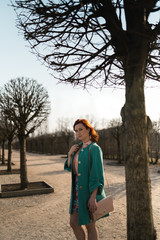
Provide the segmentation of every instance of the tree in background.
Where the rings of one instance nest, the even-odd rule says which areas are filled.
[[[111,133],[113,137],[116,141],[117,145],[117,156],[118,162],[120,165],[121,161],[121,157],[122,159],[121,154],[122,156],[121,151],[121,137],[123,132],[122,127],[122,123],[120,119],[114,119],[110,121],[109,125]]]
[[[2,113],[0,120],[0,129],[1,129],[0,133],[4,133],[3,134],[5,138],[3,139],[8,141],[8,154],[7,171],[10,172],[12,171],[11,163],[12,165],[12,146],[14,137],[16,130],[16,128],[12,120],[8,119],[8,117],[5,117]]]
[[[160,118],[157,122],[153,122],[153,126],[152,131],[150,135],[149,141],[150,145],[150,149],[149,150],[151,159],[151,163],[153,164],[157,164],[159,159],[160,153],[159,154],[160,146]],[[155,159],[154,161],[152,160]]]
[[[126,94],[126,100],[121,112],[125,135],[125,167],[126,183],[127,205],[127,231],[128,239],[151,240],[156,239],[153,220],[151,198],[151,187],[149,174],[148,157],[148,133],[152,123],[146,115],[145,107],[144,86],[146,79],[150,79],[159,81],[160,77],[158,70],[160,66],[158,59],[160,47],[159,43],[160,29],[160,21],[155,19],[159,10],[160,12],[159,0],[118,0],[114,1],[110,0],[63,0],[57,1],[29,0],[17,1],[14,6],[17,12],[20,28],[24,33],[25,39],[31,44],[32,50],[52,68],[56,76],[60,81],[73,84],[74,86],[79,85],[85,87],[90,86],[101,87],[115,84],[120,86],[125,82]]]
[[[0,126],[0,142],[2,153],[1,155],[0,153],[1,157],[2,165],[6,164],[5,163],[5,141],[7,140],[6,133],[6,129],[4,129],[4,128]]]
[[[6,118],[13,122],[17,130],[17,135],[19,140],[20,148],[20,168],[21,188],[23,189],[27,188],[28,184],[27,169],[26,160],[27,162],[26,155],[26,139],[29,135],[29,134],[34,132],[47,118],[50,111],[50,104],[48,94],[46,90],[41,86],[43,85],[38,84],[36,80],[25,78],[18,78],[9,81],[8,83],[4,85],[4,89],[2,91],[0,95],[0,107],[1,111]]]
[[[71,127],[72,122],[68,119],[66,118],[62,118],[64,119],[58,119],[57,122],[58,122],[57,133],[59,133],[60,136],[62,136],[66,144],[67,148],[68,149],[69,149],[71,145],[71,140],[72,142],[74,137],[73,134],[74,136],[73,131],[73,127]]]

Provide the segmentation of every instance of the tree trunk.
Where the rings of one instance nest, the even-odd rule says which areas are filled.
[[[12,139],[9,139],[8,142],[8,165],[7,172],[11,172],[12,170],[11,164],[12,156]]]
[[[5,164],[5,140],[2,140],[2,164]]]
[[[1,148],[1,144],[0,146],[0,160],[2,163],[2,159]]]
[[[20,134],[22,135],[19,135],[20,152],[20,174],[21,184],[21,188],[24,189],[28,187],[27,169],[27,166],[26,161],[27,163],[26,154],[26,138],[24,134]]]
[[[153,220],[152,212],[151,195],[151,183],[149,175],[149,168],[148,145],[148,128],[149,118],[147,118],[145,111],[144,86],[144,76],[142,67],[132,68],[126,70],[125,80],[126,82],[126,102],[123,108],[121,113],[124,124],[125,134],[125,166],[126,184],[127,206],[127,240],[151,240],[156,239]]]
[[[116,140],[117,142],[117,155],[118,163],[121,164],[121,148],[120,144],[121,146],[120,141],[120,135],[118,132]],[[119,132],[119,129],[118,130]]]
[[[150,158],[150,163],[153,164],[153,153],[152,155],[153,149],[153,141],[151,139],[150,144],[149,154]]]

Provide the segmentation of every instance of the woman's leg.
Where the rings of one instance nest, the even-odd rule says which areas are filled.
[[[87,239],[86,234],[86,232],[84,226],[82,226],[78,225],[78,213],[76,211],[72,211],[74,212],[70,215],[70,225],[72,228],[77,239],[78,240],[85,240]]]
[[[86,226],[88,233],[88,240],[98,240],[98,230],[96,226],[96,222],[93,222],[86,225]]]

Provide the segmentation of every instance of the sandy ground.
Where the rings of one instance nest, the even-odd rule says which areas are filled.
[[[70,182],[71,178],[70,173],[63,170],[63,167],[65,159],[61,155],[55,156],[32,154],[27,154],[28,174],[29,180],[30,182],[37,181],[45,181],[54,187],[54,193],[42,195],[23,197],[0,199],[0,240],[52,240],[56,239],[63,240],[67,239],[71,240],[75,239],[72,231],[69,225],[69,213],[68,215],[70,192]],[[99,220],[97,224],[99,231],[99,239],[104,240],[126,240],[126,197],[125,186],[124,167],[122,166],[109,165],[108,161],[104,160],[105,171],[109,181],[110,187],[113,197],[115,210],[110,217]],[[156,239],[160,240],[160,174],[157,173],[157,167],[150,167],[150,172],[152,184],[152,195],[153,211],[155,226],[157,230],[158,238]],[[0,184],[17,183],[20,181],[19,175],[0,175]],[[13,152],[13,161],[15,164],[12,168],[19,168],[19,152]],[[7,168],[1,166],[0,170]]]

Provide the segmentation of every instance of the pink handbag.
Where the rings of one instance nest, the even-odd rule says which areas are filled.
[[[100,218],[106,215],[114,210],[113,201],[110,190],[107,178],[106,177],[108,188],[110,193],[111,194],[107,196],[101,200],[97,202],[97,210],[93,213],[91,215],[92,220],[95,221]],[[90,171],[90,148],[89,150],[89,173]],[[91,149],[92,144],[90,147]]]
[[[113,201],[112,196],[110,195],[105,198],[97,202],[97,210],[93,213],[92,214],[92,220],[95,221],[100,218],[106,215],[114,210]]]

